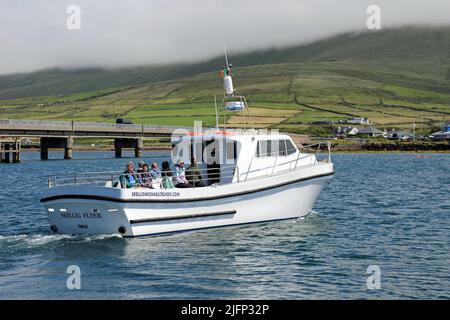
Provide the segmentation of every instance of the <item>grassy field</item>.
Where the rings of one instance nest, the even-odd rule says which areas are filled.
[[[239,55],[235,57],[234,82],[238,93],[245,95],[250,105],[249,113],[256,128],[272,128],[301,133],[315,130],[312,122],[324,120],[336,121],[354,117],[368,117],[378,128],[411,128],[414,122],[418,130],[429,131],[450,119],[450,56],[450,28],[405,28],[401,29],[348,36],[340,36],[301,47]],[[66,72],[62,78],[57,71],[42,72],[30,75],[27,83],[25,75],[0,77],[0,119],[22,119],[65,120],[114,122],[115,118],[124,117],[141,124],[192,125],[195,120],[202,120],[205,127],[214,125],[214,95],[223,96],[222,80],[217,74],[222,64],[214,59],[204,63],[206,70],[201,65],[146,68],[124,71],[119,77],[118,72]],[[227,126],[242,126],[242,114],[226,112]],[[79,92],[73,93],[70,84],[78,79]],[[42,84],[38,84],[40,76],[50,88],[42,89]],[[92,80],[89,91],[81,85]],[[50,87],[59,75],[61,79],[55,87]],[[97,82],[110,88],[98,88]],[[41,95],[47,93],[63,92],[58,94]],[[172,80],[154,81],[172,77]]]

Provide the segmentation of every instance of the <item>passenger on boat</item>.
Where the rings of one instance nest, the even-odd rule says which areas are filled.
[[[135,174],[133,161],[129,161],[127,164],[126,169],[120,177],[120,183],[121,181],[122,188],[130,188],[134,187],[138,185],[138,180]]]
[[[161,171],[158,167],[158,164],[156,162],[152,162],[151,167],[150,174],[151,174],[153,179],[157,179],[161,178]]]
[[[187,170],[186,171],[186,177],[189,183],[196,187],[205,187],[206,185],[203,181],[202,176],[200,170],[197,165],[197,162],[194,156],[191,159],[191,163]]]
[[[145,162],[141,160],[141,161],[138,162],[138,166],[137,173],[139,173],[143,172],[143,167],[145,164]]]
[[[162,187],[165,189],[170,189],[175,188],[175,187],[172,181],[172,172],[170,168],[170,165],[168,161],[164,161],[163,163],[162,161],[162,173],[161,171],[162,177]]]
[[[176,164],[175,167],[175,172],[173,177],[173,181],[175,185],[176,188],[191,188],[193,184],[190,184],[186,178],[186,174],[184,166],[184,161],[181,159],[179,159]]]
[[[153,185],[152,176],[150,172],[149,173],[149,168],[147,164],[143,164],[142,171],[139,175],[139,182],[141,187],[152,188],[153,188],[152,183]]]

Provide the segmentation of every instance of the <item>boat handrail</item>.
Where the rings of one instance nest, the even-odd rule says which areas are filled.
[[[112,187],[117,182],[119,182],[121,177],[133,176],[138,179],[142,178],[143,172],[137,172],[126,174],[120,171],[108,171],[104,172],[95,172],[73,173],[57,175],[50,175],[48,178],[48,187],[65,186],[75,185],[94,184],[97,180],[98,184],[104,185],[106,182],[110,182]],[[235,166],[226,166],[219,168],[198,168],[202,177],[202,181],[207,182],[219,179],[228,179],[233,180],[235,173],[239,173],[239,169]],[[186,174],[186,178],[192,177],[192,175]]]
[[[115,183],[119,182],[121,177],[132,176],[137,179],[142,178],[142,172],[129,174],[125,174],[119,171],[114,172],[97,172],[75,173],[59,175],[50,175],[48,178],[48,187],[65,186],[73,186],[90,184],[97,185],[105,185],[107,182],[112,188]],[[248,171],[241,174],[238,166],[228,166],[230,167],[214,168],[207,168],[199,169],[203,182],[209,185],[212,180],[214,184],[220,184],[220,181],[227,180],[226,184],[231,183],[239,183],[247,180],[249,174],[272,168],[272,166],[262,168]],[[280,163],[276,166],[281,166],[289,163],[293,163],[296,160],[292,160],[284,163]],[[189,179],[192,175],[186,174],[186,178]],[[312,156],[310,154],[304,157]]]
[[[319,142],[313,144],[302,146],[298,149],[303,149],[307,150],[317,146],[317,151],[313,154],[310,153],[306,154],[299,151],[295,160],[292,160],[281,163],[277,163],[279,156],[276,156],[275,159],[274,164],[266,167],[250,170],[254,157],[252,157],[248,170],[245,173],[245,179],[242,181],[247,181],[248,177],[250,173],[262,171],[271,169],[271,174],[268,176],[273,176],[274,172],[275,172],[275,168],[283,166],[295,162],[295,164],[292,169],[290,165],[288,170],[294,170],[298,168],[298,164],[299,160],[304,159],[310,157],[312,162],[313,159],[317,159],[317,155],[322,151],[321,147],[325,145],[327,146],[327,163],[331,163],[331,142]],[[310,166],[315,164],[315,162],[309,164]],[[301,155],[305,155],[302,158]]]
[[[291,171],[297,169],[298,167],[297,165],[299,160],[310,157],[313,159],[313,154],[307,154],[302,157],[297,157],[296,159],[277,164],[275,163],[272,165],[261,168],[246,171],[245,173],[246,175],[244,180],[242,181],[247,181],[248,175],[251,173],[267,170],[271,170],[271,174],[268,176],[273,176],[275,172],[275,168],[284,166],[285,165],[290,164],[295,162],[296,164],[293,168],[289,167],[289,171]],[[315,163],[310,163],[309,166],[313,165]]]

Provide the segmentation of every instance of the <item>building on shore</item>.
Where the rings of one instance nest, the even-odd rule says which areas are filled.
[[[366,126],[368,127],[359,128],[357,133],[355,134],[358,136],[362,136],[379,137],[383,137],[383,131],[371,126]]]
[[[384,137],[390,140],[406,141],[410,141],[413,140],[413,134],[405,132],[400,130],[394,129],[389,129],[384,131],[383,136]]]
[[[351,126],[340,126],[335,128],[334,132],[337,138],[338,137],[342,137],[342,138],[346,136],[353,136],[357,134],[358,132],[358,128]]]

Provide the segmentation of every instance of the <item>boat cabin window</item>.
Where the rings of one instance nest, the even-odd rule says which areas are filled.
[[[286,151],[287,155],[290,155],[296,153],[297,149],[294,145],[290,140],[285,140],[286,142]]]
[[[287,140],[262,140],[258,141],[256,155],[258,157],[267,157],[286,156],[295,153],[297,149],[296,148],[291,141],[286,139]]]
[[[280,140],[279,143],[279,155],[281,156],[285,156],[287,155],[286,150],[286,140]]]

